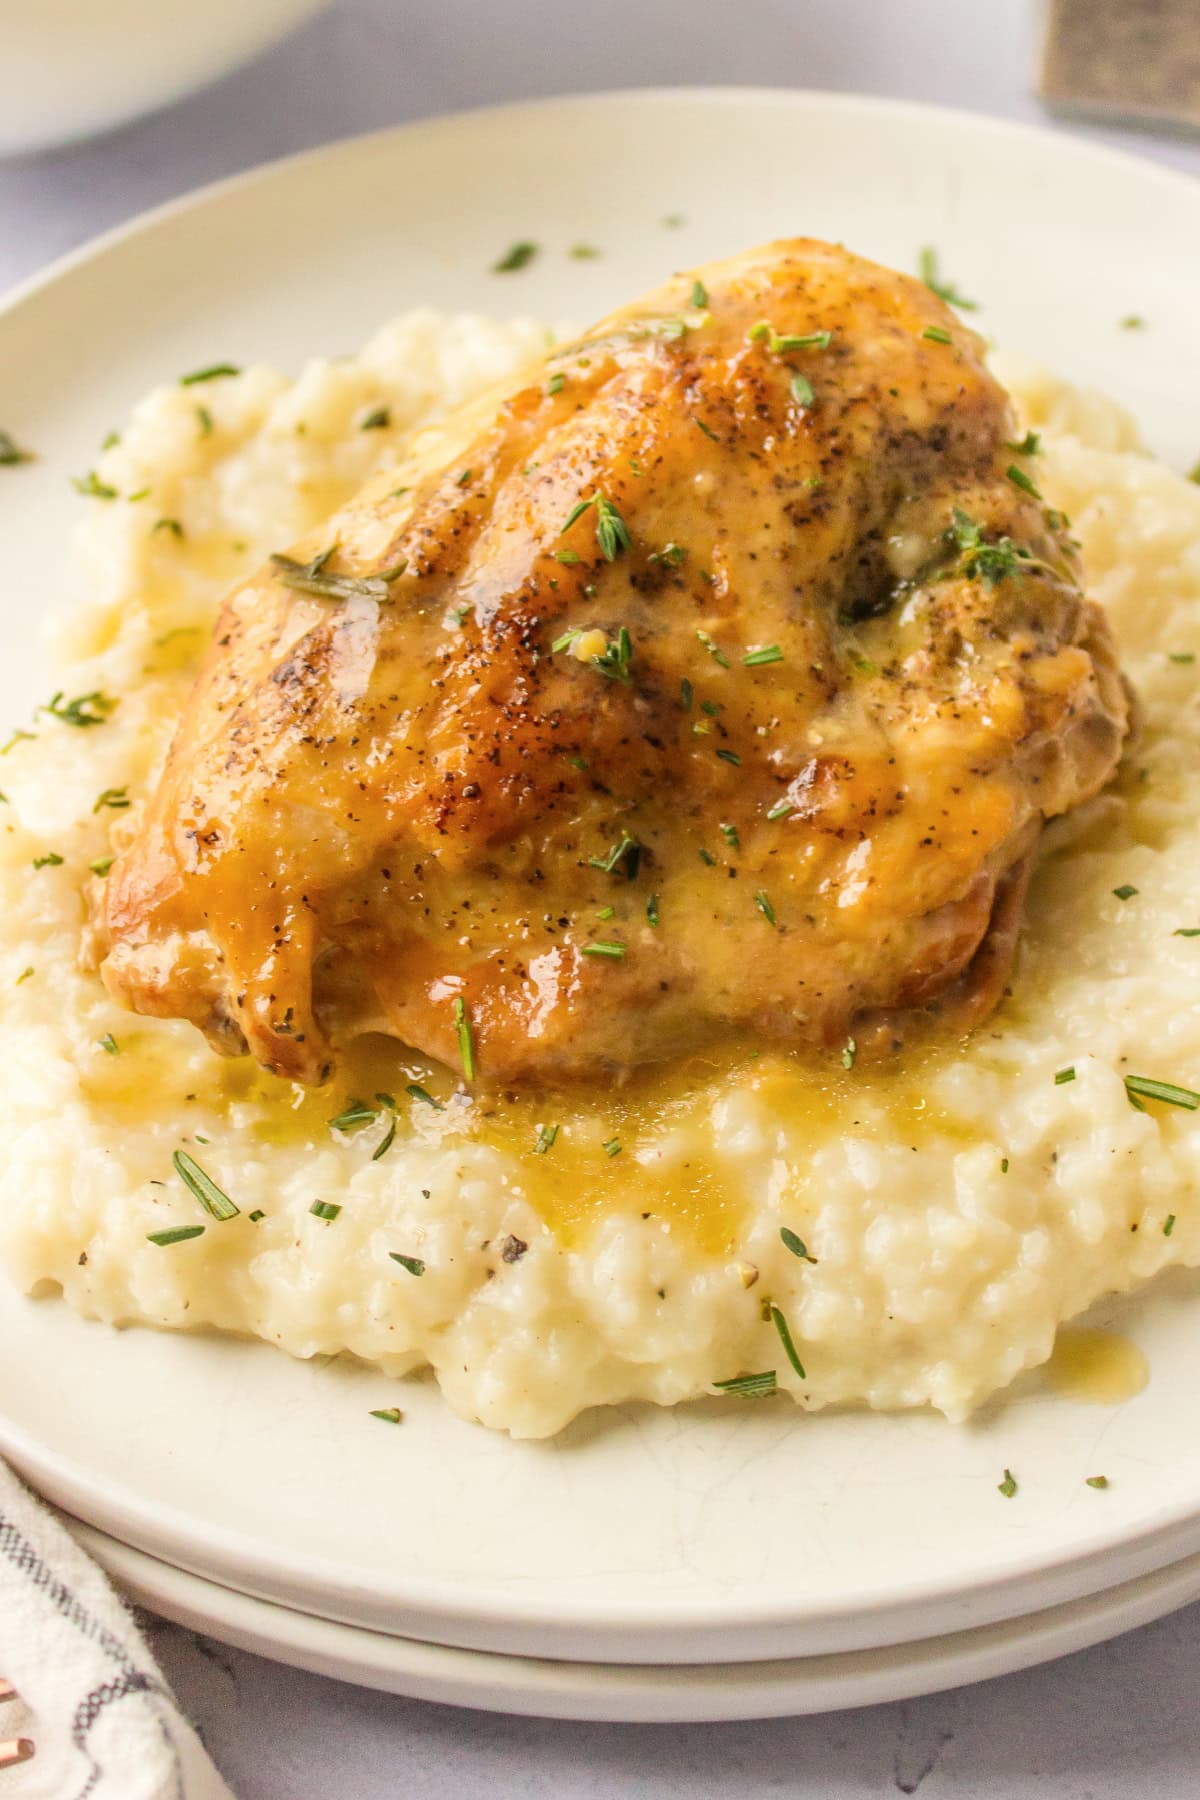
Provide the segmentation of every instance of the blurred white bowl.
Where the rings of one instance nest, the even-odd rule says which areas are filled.
[[[326,0],[0,0],[0,70],[3,76],[3,102],[0,106],[0,156],[30,151],[86,137],[161,106],[228,72],[317,10]]]

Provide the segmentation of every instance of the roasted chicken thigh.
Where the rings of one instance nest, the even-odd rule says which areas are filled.
[[[103,974],[112,993],[136,1011],[191,1019],[221,1051],[250,1054],[280,1075],[318,1084],[351,1036],[384,1031],[488,1084],[621,1073],[736,1031],[787,1045],[891,1042],[923,1011],[969,1027],[1003,991],[1042,824],[1092,796],[1115,772],[1130,712],[1107,621],[1085,596],[1065,521],[1040,498],[1034,442],[1019,443],[1007,396],[984,367],[979,340],[925,285],[820,242],[794,239],[680,276],[410,444],[404,462],[230,596],[160,779],[95,901]]]

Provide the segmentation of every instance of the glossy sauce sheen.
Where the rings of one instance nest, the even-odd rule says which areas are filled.
[[[407,460],[291,551],[294,562],[376,587],[322,598],[269,567],[230,598],[156,793],[106,883],[100,933],[109,988],[137,1011],[192,1019],[219,1049],[249,1052],[279,1075],[315,1084],[363,1033],[385,1032],[488,1086],[608,1076],[724,1045],[891,1043],[911,1010],[941,1006],[949,1026],[968,1025],[996,1003],[1009,965],[1041,821],[1086,799],[1113,773],[1128,720],[1107,626],[1085,599],[1062,523],[1012,475],[1014,418],[971,333],[925,286],[827,246],[798,239],[678,279],[560,351],[515,391],[488,397],[417,439]],[[985,577],[971,562],[961,520],[1008,563]]]

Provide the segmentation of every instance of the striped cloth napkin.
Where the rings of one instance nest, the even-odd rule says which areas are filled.
[[[5,1465],[0,1462],[0,1674],[17,1688],[20,1699],[7,1705],[0,1717],[0,1737],[27,1736],[36,1742],[34,1758],[0,1774],[1,1800],[222,1800],[234,1800],[205,1753],[138,1632],[133,1616],[98,1568]]]

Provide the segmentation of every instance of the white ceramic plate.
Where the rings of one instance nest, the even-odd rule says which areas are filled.
[[[272,1600],[385,1632],[488,1650],[620,1661],[736,1660],[869,1648],[996,1621],[1091,1594],[1200,1548],[1200,1438],[1180,1426],[1192,1417],[1200,1312],[1189,1283],[1178,1279],[1124,1311],[1125,1326],[1151,1355],[1150,1389],[1117,1412],[1068,1404],[1035,1392],[960,1430],[932,1417],[799,1417],[783,1406],[705,1403],[671,1413],[624,1408],[583,1421],[553,1444],[515,1445],[454,1420],[425,1381],[396,1388],[362,1367],[298,1365],[258,1345],[89,1327],[60,1306],[0,1291],[0,1443],[32,1479],[76,1514],[165,1559]],[[386,315],[417,302],[588,318],[676,267],[796,230],[837,238],[903,267],[930,241],[997,339],[1116,392],[1136,412],[1155,447],[1183,465],[1200,450],[1200,185],[1060,137],[890,102],[721,90],[577,99],[448,119],[333,148],[212,191],[97,245],[15,299],[0,316],[0,386],[5,426],[42,455],[0,482],[4,555],[0,696],[17,722],[44,689],[34,637],[40,611],[70,591],[71,475],[89,466],[97,442],[149,383],[220,357],[296,364],[308,353],[353,347]],[[521,275],[489,275],[499,251],[530,236],[543,252]],[[603,247],[601,261],[573,262],[565,251],[581,238]],[[370,1419],[369,1407],[403,1405],[401,1430]],[[1005,1465],[1021,1480],[1015,1501],[996,1494]],[[1145,331],[1119,329],[1130,311],[1147,318]],[[1082,1485],[1097,1472],[1112,1482],[1103,1494]]]
[[[1200,1556],[1191,1558],[1092,1597],[1024,1618],[885,1649],[753,1663],[659,1666],[553,1661],[431,1645],[318,1618],[242,1594],[181,1571],[67,1518],[67,1525],[129,1597],[174,1621],[249,1651],[317,1673],[415,1698],[494,1711],[556,1718],[658,1723],[796,1716],[884,1703],[989,1679],[1060,1657],[1144,1624],[1200,1597]]]

